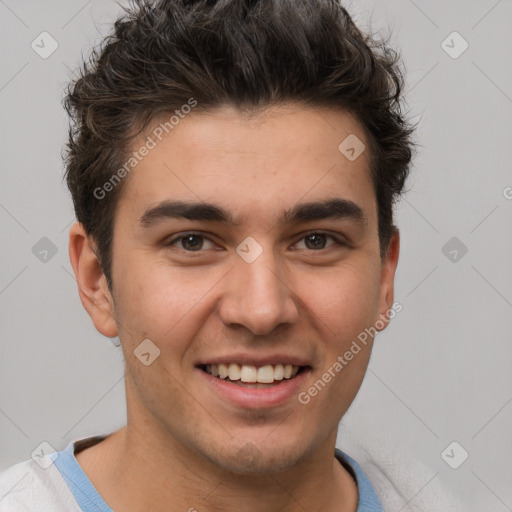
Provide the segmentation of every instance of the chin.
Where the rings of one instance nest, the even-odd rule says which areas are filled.
[[[214,455],[209,457],[212,462],[227,471],[242,475],[267,474],[277,473],[288,470],[300,462],[305,458],[303,442],[300,446],[277,446],[268,444],[264,446],[260,443],[248,441],[240,446],[233,443],[229,449],[222,449]]]

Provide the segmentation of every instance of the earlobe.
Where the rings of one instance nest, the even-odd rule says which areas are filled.
[[[108,288],[106,278],[101,268],[99,260],[95,252],[96,248],[93,240],[86,232],[81,223],[77,222],[70,228],[69,239],[69,255],[77,283],[80,299],[98,331],[105,336],[114,337],[118,335],[117,327],[113,313],[113,303],[112,296]]]
[[[390,320],[390,311],[392,310],[394,301],[394,281],[396,269],[398,263],[400,240],[398,229],[395,230],[389,242],[385,258],[382,261],[379,312],[379,319],[377,323],[379,332],[386,328]]]

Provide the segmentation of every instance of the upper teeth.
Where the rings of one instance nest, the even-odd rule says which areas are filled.
[[[289,364],[266,365],[259,367],[248,365],[241,365],[234,363],[230,364],[210,364],[206,365],[206,372],[222,379],[228,378],[233,381],[240,380],[246,383],[271,383],[275,380],[289,379],[295,376],[301,367]]]

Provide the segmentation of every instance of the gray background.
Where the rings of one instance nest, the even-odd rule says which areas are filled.
[[[412,505],[437,479],[469,501],[463,510],[512,511],[512,347],[510,341],[512,302],[512,181],[511,163],[512,85],[512,1],[468,0],[437,2],[402,0],[344,2],[359,26],[383,34],[392,31],[391,44],[401,50],[407,71],[407,97],[411,120],[421,120],[416,139],[421,144],[408,185],[409,192],[397,207],[402,241],[395,296],[404,309],[377,339],[368,374],[360,392],[342,423],[339,442],[343,446],[343,428],[356,434],[361,444],[395,443],[427,468],[424,479],[409,490],[408,500]],[[61,148],[67,137],[67,119],[60,103],[66,81],[84,53],[104,35],[120,7],[111,2],[0,0],[1,67],[0,86],[2,165],[0,177],[0,226],[2,237],[0,276],[1,359],[0,363],[0,470],[28,457],[43,440],[60,450],[72,439],[113,431],[126,423],[121,349],[96,332],[79,299],[67,252],[68,229],[74,218],[71,201],[62,178]],[[60,45],[51,56],[43,60],[30,46],[43,30],[48,32]],[[440,454],[454,440],[469,453],[469,458],[457,469],[450,468]],[[441,43],[455,30],[469,43],[469,48],[457,58],[449,57]],[[446,41],[458,53],[462,42],[453,36]],[[56,255],[37,252],[49,248],[45,236],[55,245]],[[461,453],[458,447],[450,455],[454,461]],[[443,247],[454,236],[453,246]]]

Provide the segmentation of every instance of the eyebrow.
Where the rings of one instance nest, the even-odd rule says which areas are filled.
[[[173,201],[167,200],[145,211],[139,219],[139,223],[144,227],[150,227],[169,219],[183,218],[196,221],[217,222],[234,225],[239,225],[229,211],[215,204],[203,202]],[[347,219],[363,225],[367,225],[368,219],[363,209],[353,201],[340,198],[298,204],[288,210],[283,210],[281,218],[283,223],[288,224],[328,219]]]

